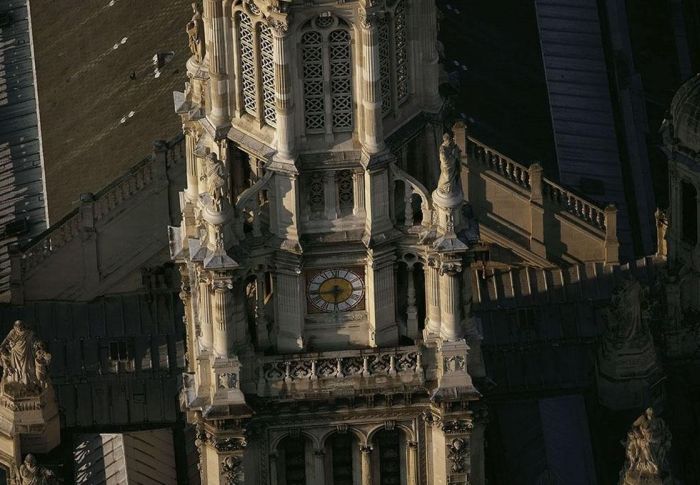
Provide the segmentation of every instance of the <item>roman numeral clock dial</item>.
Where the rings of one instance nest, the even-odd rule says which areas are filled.
[[[362,275],[364,272],[358,269],[325,269],[308,275],[307,294],[310,311],[314,313],[323,312],[342,312],[364,309],[364,283]]]

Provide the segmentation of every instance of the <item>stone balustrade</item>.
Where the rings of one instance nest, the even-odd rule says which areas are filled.
[[[560,186],[546,179],[543,179],[542,190],[544,198],[545,197],[554,204],[558,205],[561,209],[573,215],[577,218],[600,229],[605,229],[606,225],[606,218],[604,210],[567,190]]]
[[[167,142],[160,143],[156,148],[156,156],[149,156],[130,169],[128,173],[117,179],[94,195],[86,194],[81,197],[81,207],[76,208],[33,240],[29,244],[22,248],[22,266],[23,272],[30,272],[40,266],[42,262],[52,254],[79,236],[84,228],[92,228],[101,221],[116,213],[122,204],[153,184],[157,177],[156,171],[160,169],[166,170],[164,163],[169,163],[175,160],[181,160],[184,155],[184,137],[180,135]],[[86,206],[92,210],[85,210]]]
[[[454,126],[455,138],[463,154],[463,168],[462,181],[465,198],[471,202],[476,216],[481,223],[482,234],[486,241],[498,242],[503,238],[518,246],[517,251],[525,255],[535,264],[547,265],[555,261],[561,263],[602,262],[608,264],[619,263],[617,232],[617,214],[614,206],[603,207],[582,197],[544,177],[542,167],[534,162],[529,168],[514,161],[470,136],[462,123]]]
[[[422,385],[424,378],[421,349],[415,346],[386,349],[372,349],[357,351],[344,351],[267,357],[261,358],[258,380],[258,395],[272,397],[326,394],[331,391],[339,394],[353,394],[357,391],[362,391],[399,389],[409,385]]]
[[[512,182],[525,188],[531,189],[528,168],[512,160],[491,148],[470,137],[468,139],[468,155],[469,159],[477,162],[489,169],[499,174]]]

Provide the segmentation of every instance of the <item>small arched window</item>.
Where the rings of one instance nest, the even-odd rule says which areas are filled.
[[[304,27],[305,31],[302,36],[302,62],[305,130],[307,134],[352,131],[353,125],[351,36],[346,23],[337,17],[329,16],[320,16],[307,23]]]

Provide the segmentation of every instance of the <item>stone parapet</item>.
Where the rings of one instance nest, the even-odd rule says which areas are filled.
[[[261,358],[257,389],[257,393],[259,397],[302,398],[327,397],[331,391],[335,394],[353,394],[357,392],[386,391],[390,389],[399,389],[414,386],[418,387],[424,385],[423,351],[419,346],[411,346],[386,349],[345,351],[267,357]]]

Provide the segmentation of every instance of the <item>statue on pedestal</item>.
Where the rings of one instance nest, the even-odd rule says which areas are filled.
[[[620,474],[620,485],[635,485],[639,483],[664,483],[669,473],[669,454],[671,446],[671,434],[664,420],[655,416],[652,408],[648,408],[640,417],[635,420],[624,442],[626,457],[623,469]]]
[[[3,369],[1,383],[5,391],[8,387],[31,392],[43,389],[48,384],[48,366],[52,357],[45,349],[44,344],[37,339],[33,331],[21,320],[16,320],[12,329],[0,345],[0,359]]]
[[[437,191],[444,196],[450,196],[461,192],[461,185],[460,176],[461,164],[460,149],[456,144],[453,137],[446,132],[443,136],[443,142],[440,147],[439,151],[440,165],[440,178],[439,176]]]

